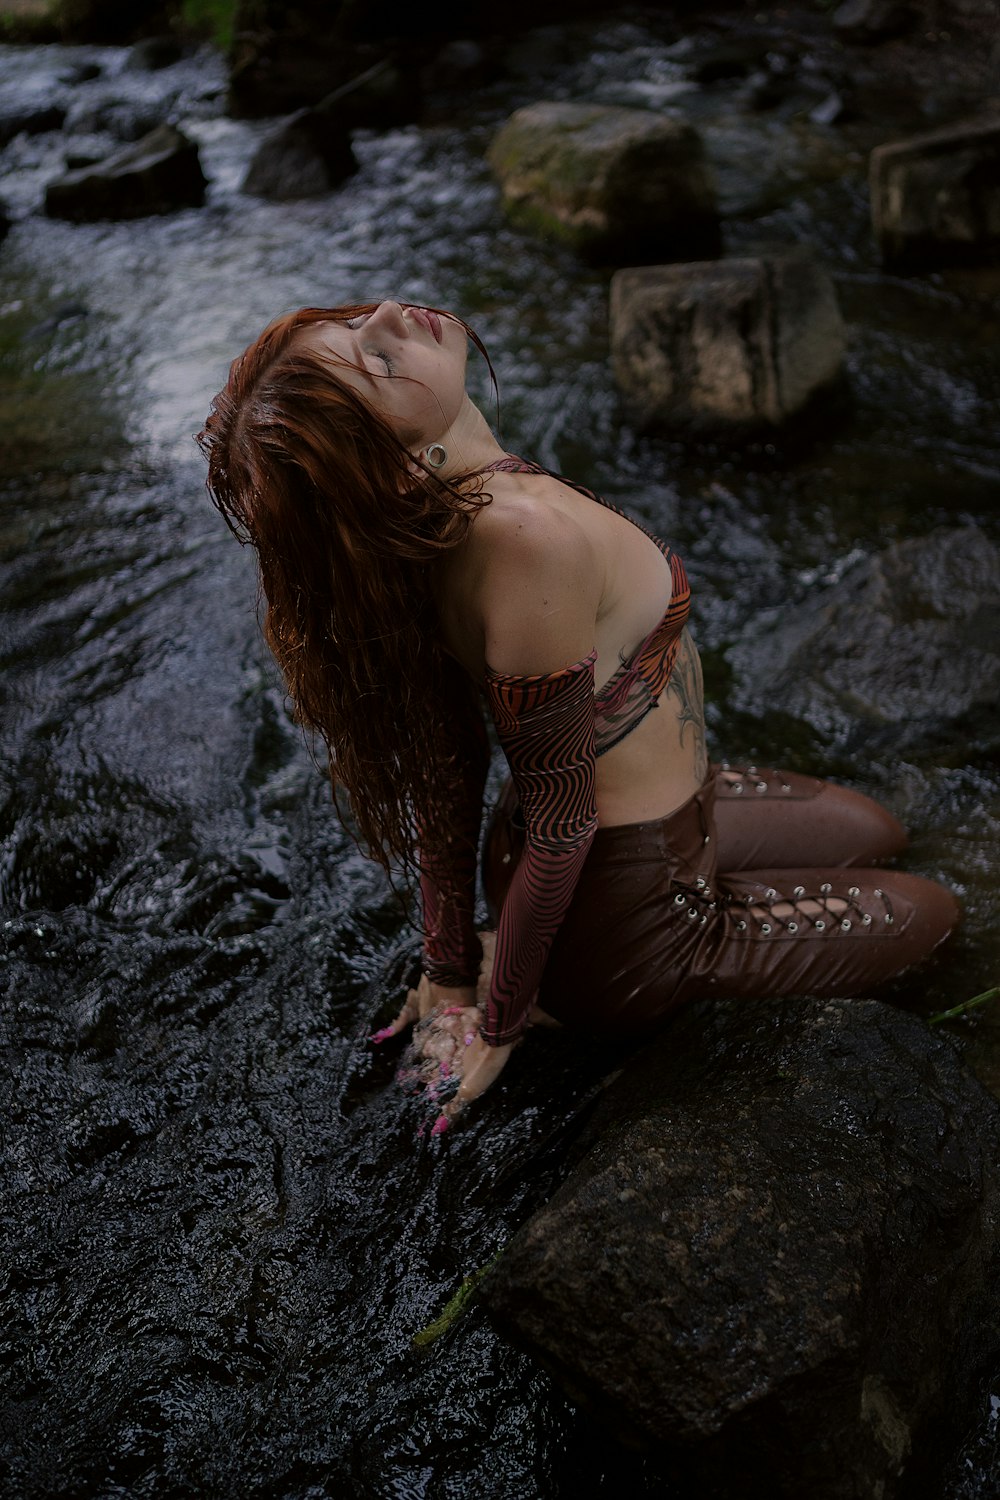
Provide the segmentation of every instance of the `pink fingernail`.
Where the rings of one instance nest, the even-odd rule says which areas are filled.
[[[441,1012],[442,1016],[448,1016],[462,1013],[462,1007],[458,1005],[454,1005],[446,1008]]]
[[[395,1034],[393,1030],[392,1026],[386,1026],[369,1037],[369,1041],[377,1044],[387,1039]]]
[[[449,1127],[450,1122],[446,1115],[441,1114],[435,1122],[430,1132],[432,1136],[437,1136],[445,1132]]]
[[[465,1035],[464,1042],[465,1046],[469,1046],[474,1042],[475,1038],[475,1034],[470,1032]]]

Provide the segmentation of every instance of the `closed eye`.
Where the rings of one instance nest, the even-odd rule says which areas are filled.
[[[375,348],[371,350],[371,353],[385,364],[387,373],[391,375],[394,373],[395,367],[391,358],[385,350]]]

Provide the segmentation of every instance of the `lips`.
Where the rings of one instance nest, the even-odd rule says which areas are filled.
[[[437,343],[441,344],[442,338],[441,321],[437,314],[426,308],[411,306],[409,310],[412,319],[429,331]]]

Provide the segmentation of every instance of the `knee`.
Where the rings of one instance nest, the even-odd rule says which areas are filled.
[[[850,864],[865,865],[880,864],[892,859],[905,849],[908,839],[904,827],[890,811],[870,797],[852,790],[827,783],[823,793],[818,799],[815,810],[819,831],[827,829],[841,840],[845,856]]]

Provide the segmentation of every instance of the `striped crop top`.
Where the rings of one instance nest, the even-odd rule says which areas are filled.
[[[521,472],[552,477],[593,501],[621,516],[650,538],[668,561],[671,574],[671,597],[663,617],[627,660],[623,659],[612,675],[595,694],[595,753],[599,757],[621,742],[656,706],[669,681],[680,644],[681,634],[690,614],[690,586],[681,560],[674,551],[651,531],[619,508],[585,487],[554,474],[540,466],[513,456],[509,456],[486,467],[482,472]],[[495,681],[503,676],[488,669],[488,677]]]

